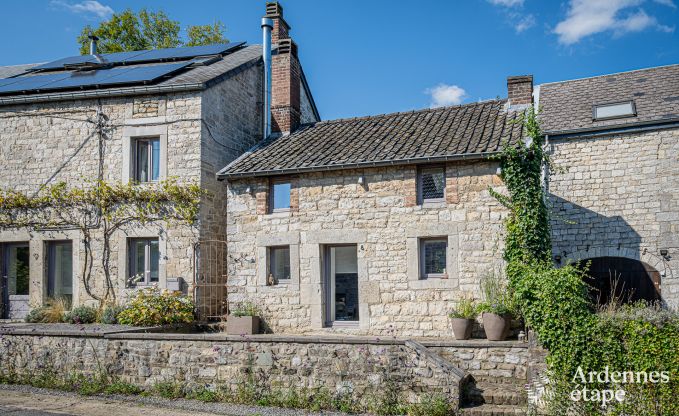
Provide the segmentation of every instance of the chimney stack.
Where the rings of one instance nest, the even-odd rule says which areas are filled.
[[[97,42],[99,39],[97,36],[93,35],[89,35],[88,37],[90,40],[90,55],[96,55],[97,53]]]
[[[519,106],[526,107],[533,103],[533,75],[523,75],[521,76],[511,76],[507,78],[508,99],[510,108]]]
[[[284,19],[282,6],[277,2],[267,2],[265,18],[273,20],[273,28],[271,32],[271,42],[277,49],[277,53],[272,56],[271,62],[272,66],[271,71],[272,80],[271,91],[271,104],[272,132],[288,133],[295,130],[300,125],[300,92],[301,70],[297,55],[297,45],[289,36],[290,27]]]

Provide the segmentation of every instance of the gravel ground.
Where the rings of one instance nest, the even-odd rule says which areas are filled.
[[[180,399],[172,400],[155,397],[151,397],[116,395],[105,395],[83,396],[69,392],[16,385],[0,385],[0,414],[3,414],[3,407],[11,394],[29,395],[39,397],[49,396],[54,409],[41,409],[44,413],[35,413],[36,415],[49,414],[53,410],[62,414],[65,410],[62,402],[69,398],[72,403],[76,398],[78,402],[91,402],[92,408],[85,414],[92,415],[100,413],[98,410],[106,412],[103,406],[108,406],[110,411],[112,402],[117,414],[133,414],[128,409],[137,408],[141,405],[148,410],[155,408],[162,409],[160,414],[171,415],[184,415],[186,411],[195,415],[199,414],[204,415],[249,416],[257,415],[262,416],[286,416],[301,415],[318,416],[322,415],[329,416],[343,416],[347,414],[335,412],[312,412],[297,410],[267,407],[239,405],[222,403],[206,403],[201,401]],[[9,414],[31,414],[32,409],[26,413],[15,413],[18,409],[12,408]],[[153,412],[142,412],[141,414],[153,415]],[[101,409],[95,409],[100,402]],[[174,408],[176,412],[167,411]]]

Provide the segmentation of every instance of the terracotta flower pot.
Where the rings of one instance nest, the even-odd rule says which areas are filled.
[[[239,316],[229,315],[227,318],[226,327],[228,335],[251,335],[259,333],[259,316]]]
[[[483,324],[487,339],[491,341],[501,341],[505,340],[509,332],[510,325],[511,321],[509,316],[505,316],[494,314],[495,313],[483,312]]]
[[[456,340],[465,340],[470,339],[474,320],[470,319],[460,318],[451,318],[451,322],[454,335]]]

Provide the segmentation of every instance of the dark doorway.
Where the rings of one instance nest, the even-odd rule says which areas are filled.
[[[587,282],[592,288],[590,292],[594,302],[600,305],[608,304],[614,296],[623,303],[632,303],[640,300],[657,301],[661,299],[660,292],[661,277],[659,272],[641,261],[618,257],[600,257],[586,260],[590,263]]]

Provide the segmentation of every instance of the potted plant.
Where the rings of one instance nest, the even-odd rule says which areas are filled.
[[[457,306],[449,315],[455,339],[460,340],[465,340],[470,339],[474,320],[478,313],[478,308],[474,299],[464,298],[458,301]]]
[[[488,340],[493,341],[503,341],[508,337],[511,324],[511,316],[513,308],[513,299],[504,281],[493,274],[485,277],[481,281],[481,287],[484,300],[479,306],[478,310],[482,315],[482,320],[485,333]]]
[[[227,318],[226,326],[228,335],[248,335],[257,334],[259,331],[259,308],[251,302],[245,301],[236,305]]]
[[[497,302],[493,303],[485,302],[479,305],[479,310],[482,314],[482,320],[485,333],[488,340],[493,341],[502,341],[506,339],[509,333],[511,322],[511,317],[509,308],[505,304]]]

